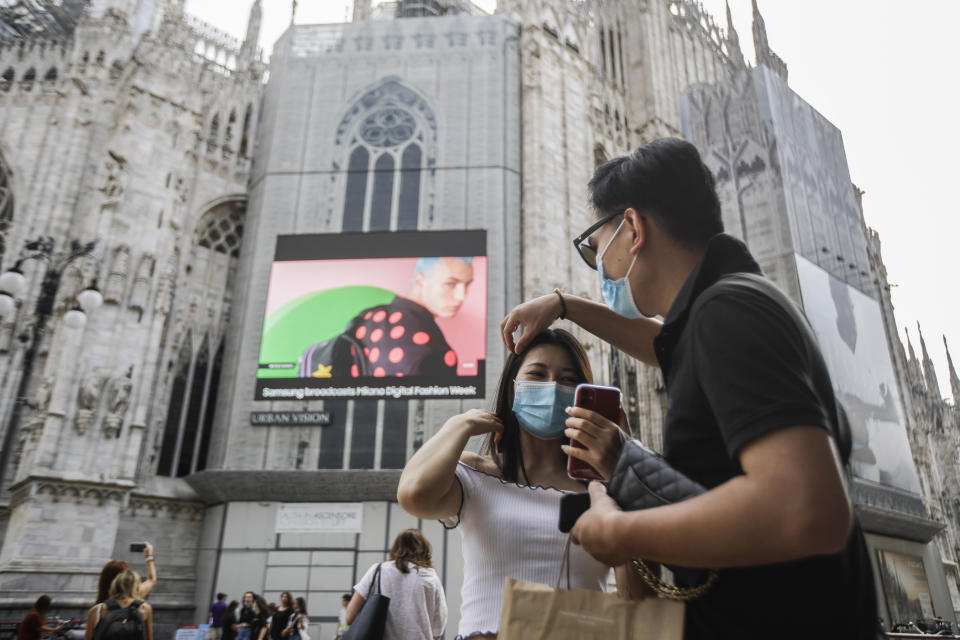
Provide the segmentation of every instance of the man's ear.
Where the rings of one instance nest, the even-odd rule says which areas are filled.
[[[624,213],[626,231],[632,234],[632,237],[629,252],[634,255],[644,248],[648,237],[647,221],[645,217],[640,215],[635,208],[628,208]]]

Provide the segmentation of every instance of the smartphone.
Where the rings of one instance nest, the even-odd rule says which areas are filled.
[[[145,543],[130,543],[130,552],[143,552],[145,549]]]
[[[618,388],[587,384],[579,384],[575,391],[575,406],[591,410],[601,415],[614,423],[618,423],[620,411],[621,392]],[[574,479],[595,480],[604,480],[603,476],[589,464],[573,457],[568,457],[568,476]],[[569,445],[580,448],[586,448],[575,440],[571,440]]]
[[[590,506],[590,496],[586,491],[581,493],[567,494],[562,497],[560,501],[560,507],[558,528],[562,533],[567,533],[571,530],[578,519]]]

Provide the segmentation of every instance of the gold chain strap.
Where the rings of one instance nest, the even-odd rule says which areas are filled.
[[[695,587],[684,588],[668,584],[658,577],[646,564],[643,560],[633,559],[632,562],[638,573],[645,583],[657,594],[666,599],[686,602],[700,597],[716,583],[719,574],[714,570],[710,570],[704,583]]]

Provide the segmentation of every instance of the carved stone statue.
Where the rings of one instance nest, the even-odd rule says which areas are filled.
[[[78,394],[78,404],[75,427],[79,435],[84,435],[93,420],[95,416],[102,389],[102,378],[95,369],[88,372],[81,382]]]
[[[123,298],[129,269],[130,249],[126,246],[120,246],[115,251],[110,271],[103,294],[105,302],[110,303],[119,304]]]
[[[132,380],[133,367],[131,366],[123,377],[118,378],[113,381],[111,387],[111,394],[108,400],[107,413],[104,422],[104,433],[109,438],[118,437],[126,413],[129,408],[133,385]]]
[[[44,377],[39,386],[35,395],[34,404],[34,408],[37,413],[45,413],[48,409],[52,393],[53,381],[53,377]]]
[[[160,275],[157,290],[154,310],[156,313],[165,314],[169,312],[171,308],[175,285],[177,265],[177,254],[171,254],[168,258],[162,274]]]
[[[46,417],[47,412],[52,395],[53,381],[53,377],[44,377],[36,391],[33,403],[33,413],[22,431],[30,433],[41,430]]]
[[[108,155],[104,162],[104,181],[101,188],[107,202],[118,202],[123,196],[127,181],[127,162],[123,157],[108,150]]]
[[[129,307],[138,311],[142,314],[147,305],[155,263],[155,258],[149,254],[145,254],[142,258],[134,280],[130,300]]]

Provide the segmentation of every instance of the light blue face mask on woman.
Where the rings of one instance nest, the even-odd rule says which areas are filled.
[[[643,316],[635,304],[632,289],[629,283],[629,276],[637,259],[635,255],[624,277],[617,280],[611,280],[604,275],[602,258],[620,231],[626,219],[623,219],[608,244],[597,256],[597,268],[601,281],[601,291],[603,300],[607,307],[617,314],[630,319],[635,319]]]
[[[565,409],[574,403],[575,392],[574,388],[554,382],[517,381],[513,406],[513,411],[522,428],[535,437],[547,440],[563,437],[567,416]]]

